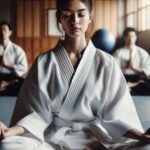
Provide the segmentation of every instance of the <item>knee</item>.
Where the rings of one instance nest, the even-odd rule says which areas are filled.
[[[150,143],[149,145],[148,143],[144,145],[141,149],[139,148],[138,150],[150,150]]]
[[[26,137],[16,136],[11,136],[13,137],[9,137],[1,141],[0,146],[0,150],[28,150],[35,149],[39,146],[39,142],[34,139]]]
[[[6,147],[9,145],[9,141],[5,139],[1,141],[0,142],[0,150],[10,150]]]
[[[0,150],[14,150],[15,149],[15,145],[17,144],[15,144],[18,140],[18,138],[14,137],[16,136],[12,137],[14,136],[11,137],[10,137],[3,139],[0,143]],[[13,147],[14,147],[14,148],[13,149]]]
[[[148,143],[140,143],[142,142],[138,143],[135,147],[134,145],[132,149],[135,150],[150,150],[150,144]]]

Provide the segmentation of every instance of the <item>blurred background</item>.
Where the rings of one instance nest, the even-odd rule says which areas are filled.
[[[0,21],[3,20],[9,21],[11,23],[13,30],[12,40],[22,46],[26,53],[29,64],[31,65],[36,57],[40,54],[54,47],[58,40],[60,36],[59,34],[54,35],[50,35],[49,30],[51,22],[50,10],[55,10],[56,5],[55,4],[55,0],[0,0]],[[122,45],[122,43],[119,39],[122,35],[124,28],[129,26],[137,28],[138,34],[138,38],[137,45],[141,47],[150,52],[150,0],[93,0],[94,4],[94,17],[93,22],[90,27],[89,36],[91,36],[99,29],[106,28],[112,33],[115,38],[117,42],[116,46],[118,47]]]

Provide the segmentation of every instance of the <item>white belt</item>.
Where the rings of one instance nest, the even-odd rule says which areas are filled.
[[[60,140],[64,139],[64,137],[67,131],[82,131],[84,129],[90,129],[91,131],[98,140],[105,143],[106,141],[110,143],[112,142],[112,138],[109,134],[99,123],[99,119],[97,119],[97,118],[91,121],[82,123],[80,122],[74,122],[66,120],[56,117],[52,118],[54,119],[53,122],[56,127],[59,128],[57,132],[55,134],[51,139],[51,141],[57,144]]]

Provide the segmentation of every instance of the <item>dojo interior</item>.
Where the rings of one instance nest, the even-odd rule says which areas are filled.
[[[59,39],[59,38],[63,36],[58,30],[55,23],[55,9],[56,7],[55,0],[0,0],[0,21],[4,20],[10,22],[12,26],[13,33],[11,37],[12,41],[13,41],[19,45],[24,49],[27,56],[28,62],[30,67],[31,67],[36,57],[54,47]],[[106,52],[111,53],[123,45],[122,37],[122,33],[125,27],[134,27],[138,32],[138,38],[136,44],[146,50],[150,55],[150,0],[93,0],[94,6],[94,17],[88,31],[88,36],[92,38],[96,31],[104,31],[105,29],[109,32],[104,35],[99,39],[97,39],[97,42],[101,42],[101,38],[107,38],[105,39],[107,42],[109,34],[111,34],[112,38],[106,45],[112,47]],[[150,127],[150,120],[149,116],[150,112],[150,96],[140,96],[132,96],[140,119],[143,126],[145,130]],[[11,117],[16,102],[17,96],[9,96],[0,96],[0,121],[4,122],[8,127],[10,122]]]

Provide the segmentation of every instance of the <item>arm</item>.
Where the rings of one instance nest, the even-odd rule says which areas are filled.
[[[120,69],[114,60],[111,68],[108,83],[105,85],[107,85],[107,89],[106,90],[110,92],[108,93],[106,98],[105,103],[103,119],[103,123],[105,128],[109,133],[113,140],[114,141],[120,141],[123,135],[127,132],[135,128],[136,127],[139,131],[143,133],[143,129],[142,127],[135,108],[134,103],[128,89],[128,87],[126,83],[126,81]],[[122,141],[124,139],[123,137]]]
[[[13,65],[9,64],[7,59],[5,55],[3,55],[1,63],[2,66],[6,68],[12,72],[14,71]]]
[[[138,140],[141,141],[150,142],[150,135],[148,134],[150,131],[150,129],[147,133],[147,130],[144,134],[140,132],[137,130],[131,130],[127,132],[124,134],[124,138],[125,137]],[[95,141],[93,142],[89,143],[91,144],[85,145],[87,146],[83,149],[86,150],[98,150],[96,149],[105,150],[109,150],[107,148],[103,146],[100,142]]]
[[[4,52],[4,55],[2,57],[1,66],[5,68],[11,72],[15,72],[18,76],[22,76],[23,75],[27,72],[28,68],[28,64],[25,52],[19,47],[15,48],[17,49],[16,53],[15,51],[13,55],[13,59],[11,62],[8,57]]]
[[[133,61],[130,61],[129,68],[130,68],[138,74],[143,75],[145,75],[144,70],[141,68],[135,67],[133,63],[131,62]]]
[[[38,57],[32,66],[32,67],[29,72],[27,77],[26,78],[18,96],[14,111],[12,117],[11,122],[11,126],[13,126],[17,124],[19,126],[21,126],[28,130],[28,132],[29,132],[38,138],[43,140],[44,138],[44,133],[48,126],[51,124],[53,116],[52,117],[51,108],[49,104],[49,103],[51,99],[46,95],[46,89],[44,90],[41,89],[41,80],[43,80],[43,73],[41,73],[43,66],[41,66],[42,64],[39,65],[39,63],[44,63],[39,61]],[[44,78],[46,78],[48,76],[44,74]],[[43,84],[49,84],[47,83],[49,82],[45,83]],[[49,78],[46,79],[49,80]],[[36,128],[35,126],[36,123]],[[44,92],[45,90],[45,94]]]

